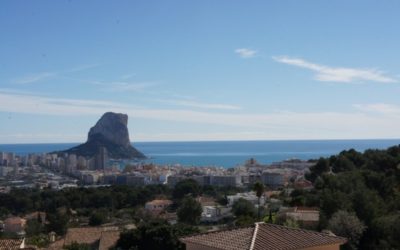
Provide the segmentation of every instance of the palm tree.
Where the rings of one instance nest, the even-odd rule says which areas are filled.
[[[256,182],[253,187],[253,189],[256,193],[256,195],[258,198],[258,219],[260,219],[260,199],[264,192],[264,185],[262,183],[258,182]]]

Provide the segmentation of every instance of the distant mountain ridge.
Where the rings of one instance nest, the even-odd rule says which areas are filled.
[[[88,157],[92,157],[99,153],[102,148],[106,148],[109,157],[115,159],[142,159],[147,157],[131,145],[127,126],[128,120],[128,115],[119,113],[107,112],[100,119],[89,131],[87,142],[58,153],[65,153]]]

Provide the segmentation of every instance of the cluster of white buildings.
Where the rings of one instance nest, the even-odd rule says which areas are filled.
[[[179,165],[156,165],[143,162],[127,163],[127,166],[121,168],[122,162],[113,162],[108,160],[106,148],[103,149],[95,157],[89,158],[66,153],[61,155],[55,154],[31,154],[24,156],[18,156],[13,153],[8,153],[0,152],[0,177],[18,173],[18,167],[29,166],[27,167],[41,166],[56,172],[77,178],[85,185],[125,185],[138,186],[152,184],[166,184],[170,186],[175,186],[179,181],[189,178],[196,180],[201,185],[224,186],[247,186],[259,182],[271,188],[276,189],[286,186],[290,182],[295,182],[303,177],[305,172],[315,163],[298,160],[289,160],[266,165],[260,164],[253,159],[248,160],[245,164],[232,168],[228,169],[220,167],[187,167]]]

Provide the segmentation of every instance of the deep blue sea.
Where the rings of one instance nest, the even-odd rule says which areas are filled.
[[[384,149],[391,146],[400,144],[400,139],[386,140],[301,140],[291,141],[287,140],[283,141],[234,141],[190,142],[138,142],[133,144],[137,149],[141,151],[150,158],[150,162],[162,164],[179,164],[187,166],[213,166],[232,167],[244,162],[248,159],[252,157],[261,163],[269,163],[294,158],[307,160],[340,153],[341,151],[353,148],[361,152],[368,148],[377,149]],[[19,155],[25,155],[29,153],[41,153],[67,149],[80,143],[64,143],[62,144],[0,144],[0,151],[7,152],[13,152]]]

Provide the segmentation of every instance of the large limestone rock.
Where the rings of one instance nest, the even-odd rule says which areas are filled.
[[[140,152],[131,146],[127,125],[128,121],[128,115],[110,112],[106,112],[100,119],[90,130],[88,134],[88,139],[86,143],[80,145],[65,151],[63,151],[68,153],[88,157],[94,156],[99,153],[101,148],[106,147],[109,157],[115,159],[124,159],[145,158],[144,154]]]
[[[125,114],[119,114],[110,112],[106,112],[96,124],[95,126],[91,128],[88,134],[88,142],[93,141],[91,140],[96,140],[98,135],[102,135],[105,139],[114,144],[125,146],[130,146],[129,133],[127,127],[128,120],[128,116]]]

